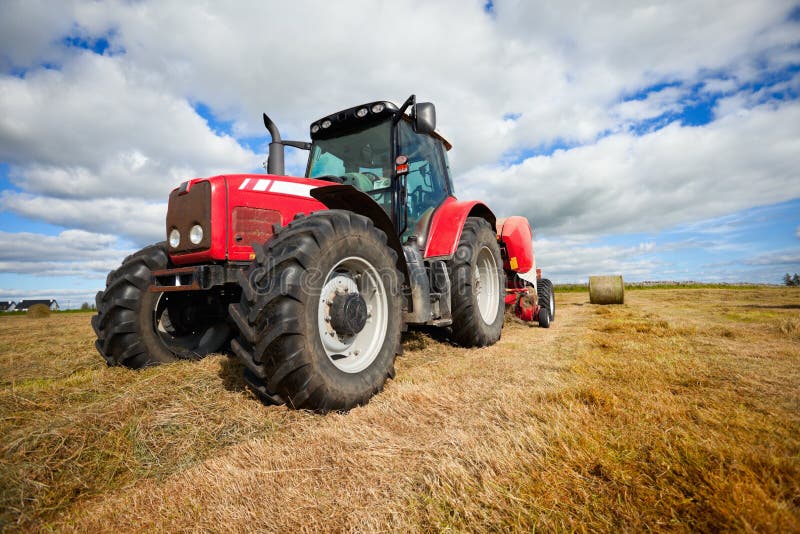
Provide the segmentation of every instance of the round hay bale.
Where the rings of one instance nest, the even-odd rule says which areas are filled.
[[[27,313],[27,317],[32,318],[41,318],[50,316],[50,309],[47,305],[43,304],[35,304],[28,309]]]
[[[622,275],[615,276],[589,276],[589,283],[590,302],[594,304],[624,304],[624,284]]]

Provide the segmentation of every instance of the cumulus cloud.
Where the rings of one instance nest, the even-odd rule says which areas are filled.
[[[597,275],[625,273],[626,278],[632,280],[643,280],[651,278],[657,269],[664,268],[651,254],[656,248],[655,242],[644,242],[634,246],[618,246],[602,245],[579,238],[575,239],[566,238],[562,239],[535,239],[535,250],[537,261],[537,266],[543,269],[543,276],[564,283],[586,283],[588,275]]]
[[[0,197],[0,208],[15,212],[21,215],[53,224],[73,228],[80,228],[99,233],[109,232],[128,237],[140,244],[145,244],[163,240],[165,236],[166,203],[149,203],[133,199],[116,199],[110,198],[88,199],[66,199],[52,198],[8,191],[4,191]]]
[[[23,262],[47,260],[65,260],[70,261],[108,259],[109,251],[113,251],[118,239],[114,235],[93,233],[80,230],[65,230],[54,236],[28,232],[12,232],[0,231],[0,261],[16,261]]]
[[[163,198],[173,186],[188,177],[225,172],[231,169],[250,170],[258,165],[258,157],[242,147],[231,136],[215,134],[184,98],[164,92],[156,76],[141,72],[120,59],[84,52],[78,54],[61,70],[40,69],[22,78],[7,76],[0,78],[0,158],[15,167],[14,179],[26,191],[61,197],[118,197]]]
[[[798,94],[800,74],[755,90],[763,76],[800,62],[800,25],[788,15],[796,4],[788,0],[742,1],[725,4],[687,0],[604,4],[573,1],[550,4],[497,0],[488,14],[483,2],[400,0],[388,5],[358,2],[244,2],[224,7],[151,1],[59,2],[9,0],[0,5],[0,107],[0,162],[8,164],[13,187],[0,195],[0,209],[60,226],[128,238],[140,245],[163,239],[164,202],[170,189],[188,177],[257,170],[264,155],[252,152],[252,138],[265,137],[259,113],[269,112],[287,138],[307,138],[309,122],[336,109],[379,98],[399,101],[413,92],[436,103],[441,131],[455,143],[450,158],[460,196],[486,199],[497,212],[529,215],[539,235],[587,239],[573,244],[573,255],[590,259],[615,253],[621,267],[638,273],[660,267],[633,248],[600,249],[593,240],[608,233],[653,230],[798,196],[799,113],[796,101],[775,101],[773,93]],[[687,106],[711,97],[720,98],[710,124],[693,128],[668,120]],[[288,170],[301,173],[303,153],[287,153]],[[100,55],[69,44],[102,42],[108,46]],[[660,129],[638,136],[637,126],[656,119]],[[202,103],[217,120],[213,128],[195,109]],[[577,264],[551,256],[568,273],[576,272]],[[565,147],[549,155],[546,146]]]
[[[797,169],[800,164],[800,104],[792,101],[776,105],[763,105],[700,127],[684,127],[676,123],[642,136],[625,133],[608,136],[595,144],[531,158],[510,167],[484,167],[469,172],[461,183],[466,197],[484,197],[503,214],[520,213],[528,216],[541,233],[605,235],[609,233],[655,231],[684,222],[706,219],[756,205],[772,203],[800,196],[800,183],[797,179]]]
[[[67,230],[53,236],[29,232],[10,232],[0,231],[0,272],[38,277],[61,277],[70,276],[82,278],[103,279],[109,271],[117,267],[123,258],[134,251],[120,246],[117,239],[114,235],[93,233],[80,230]]]
[[[786,20],[792,1],[737,2],[722,9],[712,2],[626,3],[615,4],[494,2],[494,17],[484,12],[482,2],[399,0],[390,7],[351,2],[242,3],[220,10],[205,4],[187,10],[181,3],[119,2],[71,9],[78,31],[113,32],[108,39],[126,53],[115,60],[128,63],[172,94],[207,102],[222,119],[231,119],[238,134],[263,135],[259,111],[267,111],[293,136],[306,135],[308,122],[339,107],[379,98],[401,99],[414,91],[437,102],[443,129],[461,150],[453,160],[459,170],[494,161],[508,150],[566,139],[586,142],[614,126],[617,112],[640,114],[641,110],[611,109],[620,96],[655,83],[677,80],[692,83],[705,73],[734,68],[740,77],[753,73],[767,51],[770,59],[792,55],[796,26]],[[413,19],[398,26],[398,13],[414,13]],[[402,53],[388,35],[402,35]],[[503,119],[508,113],[521,114],[516,122]],[[45,27],[57,34],[61,26]],[[34,3],[28,11],[40,11]]]

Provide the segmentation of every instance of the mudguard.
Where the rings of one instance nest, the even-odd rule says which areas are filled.
[[[311,189],[310,195],[330,209],[339,209],[352,211],[371,219],[376,227],[384,232],[387,236],[387,243],[397,254],[397,265],[405,277],[408,273],[405,255],[401,243],[391,219],[381,206],[368,195],[350,185],[330,185]]]
[[[486,205],[479,201],[461,201],[449,196],[439,207],[432,218],[424,255],[424,259],[437,258],[449,258],[454,254],[457,248],[465,221],[469,216],[481,217],[487,220],[496,231],[496,217]]]
[[[497,221],[497,231],[498,239],[505,245],[506,251],[506,257],[504,260],[504,270],[522,273],[528,273],[534,266],[534,255],[532,243],[532,231],[529,222],[525,217],[519,216],[513,216]]]

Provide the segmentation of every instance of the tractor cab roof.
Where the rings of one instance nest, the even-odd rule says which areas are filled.
[[[312,140],[327,139],[337,137],[345,133],[363,128],[381,121],[386,118],[393,117],[400,113],[400,109],[393,103],[388,101],[376,101],[349,108],[329,115],[313,122],[310,127],[310,135]],[[452,148],[452,144],[438,131],[434,131],[431,135],[440,140],[448,151]],[[405,111],[401,119],[411,121],[411,116]]]

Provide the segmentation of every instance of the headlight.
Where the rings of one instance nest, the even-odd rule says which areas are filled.
[[[170,231],[169,238],[169,243],[172,248],[176,248],[179,246],[180,242],[180,233],[177,229],[173,229]]]
[[[196,224],[190,229],[189,239],[191,243],[196,245],[200,243],[203,239],[203,230],[202,226]]]

